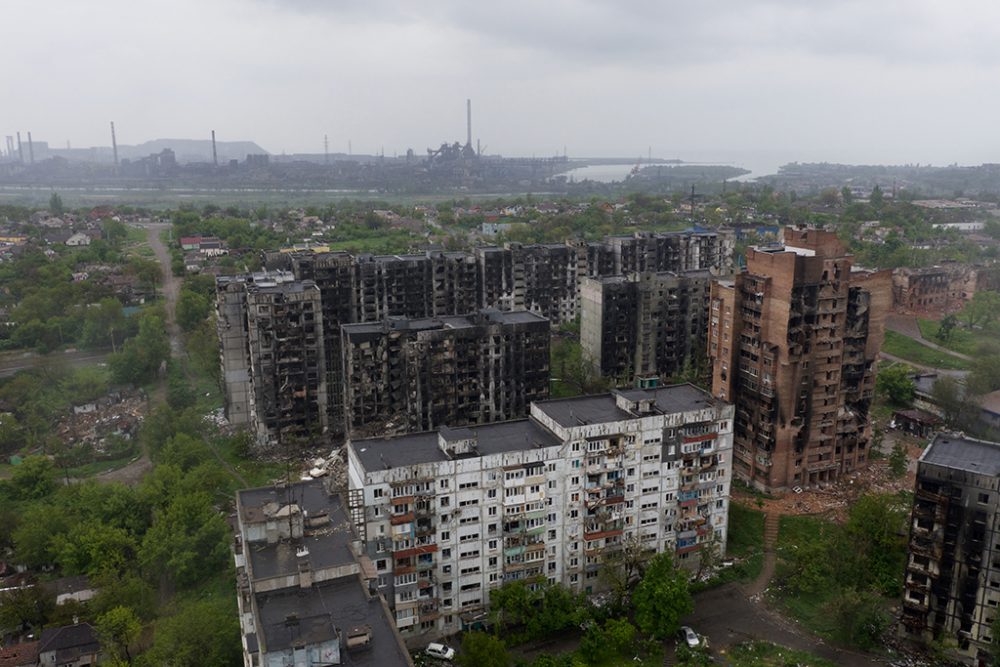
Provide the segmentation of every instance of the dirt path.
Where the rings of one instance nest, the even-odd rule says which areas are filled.
[[[755,599],[762,595],[769,585],[775,571],[776,563],[776,545],[780,524],[780,514],[774,510],[765,514],[764,539],[764,557],[761,571],[756,580],[745,587],[747,598]]]
[[[148,242],[160,264],[163,278],[162,290],[165,300],[165,307],[167,320],[166,325],[171,347],[171,357],[179,360],[186,354],[181,330],[176,321],[176,306],[182,282],[178,277],[174,276],[171,267],[171,256],[161,237],[162,231],[171,227],[168,223],[151,223],[146,225]],[[228,463],[210,440],[206,438],[206,443],[220,464],[244,487],[250,486],[248,482],[233,466]],[[165,401],[165,381],[161,381],[158,388],[163,391],[158,400]],[[189,382],[194,383],[190,373],[186,370]]]

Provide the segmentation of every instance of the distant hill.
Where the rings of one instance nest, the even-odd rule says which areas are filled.
[[[156,139],[136,145],[118,145],[119,157],[133,159],[145,157],[168,148],[174,151],[178,162],[212,162],[212,143],[210,139]],[[248,154],[267,154],[268,152],[252,141],[216,141],[219,162],[223,163],[233,159],[243,161]]]

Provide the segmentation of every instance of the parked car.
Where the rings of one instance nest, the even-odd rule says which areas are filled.
[[[686,643],[689,648],[695,648],[701,645],[701,639],[697,633],[691,628],[687,626],[681,626],[679,633],[680,639]]]
[[[452,660],[455,655],[455,650],[441,643],[430,643],[425,650],[425,654],[430,657],[442,660]]]

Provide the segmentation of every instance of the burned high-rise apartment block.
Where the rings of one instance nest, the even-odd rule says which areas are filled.
[[[717,273],[728,271],[733,244],[731,235],[713,232],[677,232],[616,237],[593,243],[574,242],[478,248],[468,252],[429,251],[406,255],[378,255],[304,251],[268,253],[264,259],[271,282],[280,274],[281,290],[294,290],[287,282],[309,283],[308,295],[318,290],[317,316],[322,326],[315,330],[322,363],[316,369],[322,376],[324,416],[311,427],[338,439],[346,433],[349,410],[354,410],[345,394],[342,325],[380,323],[394,317],[414,320],[468,316],[485,308],[511,312],[527,311],[547,320],[551,326],[574,320],[580,314],[580,282],[582,277],[637,272],[708,270]],[[274,318],[259,319],[249,311],[249,285],[258,284],[260,275],[221,278],[218,285],[219,331],[226,391],[227,415],[234,424],[249,424],[263,442],[274,442],[281,422],[292,417],[272,411],[251,410],[251,388],[273,385],[278,393],[292,390],[282,377],[256,377],[274,371],[272,366],[252,363],[249,341],[262,339],[267,327],[282,328]],[[524,415],[510,408],[534,399],[533,380],[523,379],[519,365],[506,362],[491,370],[490,386],[511,395],[502,399],[485,397],[481,400],[491,404],[476,417],[462,417],[470,423]],[[279,400],[275,405],[299,405],[297,400]],[[541,362],[526,370],[536,373],[547,365]],[[419,428],[437,427],[441,422],[436,418]],[[320,395],[310,389],[309,397]]]
[[[746,269],[731,280],[714,280],[711,293],[708,350],[713,363],[712,394],[735,404],[734,472],[756,488],[775,491],[830,482],[866,462],[871,431],[867,416],[873,394],[877,360],[884,334],[884,319],[892,303],[891,273],[854,270],[851,257],[834,233],[819,230],[785,228],[783,246],[748,248]]]
[[[950,647],[967,664],[992,664],[997,640],[994,630],[1000,611],[1000,532],[996,529],[1000,515],[1000,444],[969,438],[959,434],[939,433],[923,453],[918,462],[912,511],[900,633],[903,637],[922,642],[936,641]]]
[[[415,319],[392,318],[377,322],[342,326],[343,390],[349,431],[356,435],[367,433],[375,435],[431,430],[439,427],[486,423],[527,416],[531,401],[548,398],[550,325],[546,319],[531,312],[486,310],[470,315]]]
[[[711,275],[707,270],[680,272],[647,272],[616,276],[582,279],[580,289],[582,354],[599,375],[630,381],[637,380],[652,384],[667,380],[684,369],[686,364],[697,364],[704,357]]]

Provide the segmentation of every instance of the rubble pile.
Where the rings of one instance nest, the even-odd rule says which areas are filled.
[[[147,398],[141,390],[123,390],[114,391],[94,401],[72,407],[72,411],[58,422],[56,432],[61,441],[73,449],[86,449],[98,457],[108,454],[113,440],[122,441],[129,441],[136,435],[147,410]]]

